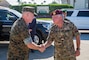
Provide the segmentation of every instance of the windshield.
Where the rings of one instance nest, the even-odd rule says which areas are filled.
[[[10,9],[9,11],[13,12],[14,14],[20,18],[21,16],[22,18],[22,14],[19,12],[15,10]]]

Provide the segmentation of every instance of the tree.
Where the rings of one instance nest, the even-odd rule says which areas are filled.
[[[19,3],[22,1],[18,0],[16,1]]]
[[[30,0],[33,1],[35,0]]]
[[[27,3],[31,4],[33,3],[29,2]]]
[[[41,3],[42,5],[44,4],[42,3]]]
[[[17,1],[20,5],[22,3],[21,0],[17,0]]]
[[[46,3],[46,1],[45,0],[42,2]]]
[[[36,4],[36,2],[33,3]]]
[[[0,0],[1,3],[2,0]]]
[[[54,1],[50,4],[59,4],[55,1]]]
[[[23,4],[27,4],[26,0],[25,2],[24,0]]]
[[[34,0],[30,0],[33,2],[34,2]]]

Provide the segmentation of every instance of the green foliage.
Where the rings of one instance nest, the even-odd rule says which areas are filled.
[[[50,4],[58,4],[58,3],[54,1]]]
[[[20,12],[22,11],[22,7],[27,6],[35,7],[35,13],[37,10],[37,6],[49,6],[49,8],[50,12],[49,13],[51,12],[56,9],[68,8],[72,8],[74,7],[67,4],[52,4],[46,5],[42,5],[30,4],[21,4],[23,5],[13,6],[11,8],[16,10]],[[42,14],[42,13],[41,12],[41,14]],[[43,14],[44,14],[44,13],[43,12]]]
[[[36,7],[38,5],[34,4],[24,4],[21,6],[27,6]]]
[[[11,6],[11,8],[16,10],[20,12],[21,12],[23,7],[26,6],[28,6],[35,7],[35,11],[36,11],[36,5],[34,4],[21,4],[23,5]]]
[[[39,6],[50,6],[48,5],[36,5]]]
[[[51,12],[56,9],[68,8],[72,8],[74,7],[67,4],[50,4],[49,6],[50,12]]]
[[[10,8],[18,11],[21,12],[22,8],[22,6],[11,6]]]

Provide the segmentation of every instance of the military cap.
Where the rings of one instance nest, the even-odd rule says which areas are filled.
[[[26,6],[24,8],[23,6],[22,12],[32,12],[36,17],[37,15],[34,10],[35,10],[34,7]]]
[[[63,10],[58,9],[54,10],[51,14],[51,16],[56,15],[62,14],[63,12],[61,11]]]

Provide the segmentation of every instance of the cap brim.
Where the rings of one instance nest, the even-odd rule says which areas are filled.
[[[37,13],[34,12],[34,15],[37,16]]]

